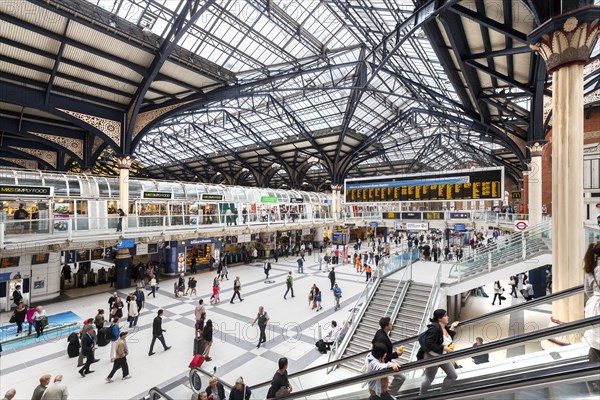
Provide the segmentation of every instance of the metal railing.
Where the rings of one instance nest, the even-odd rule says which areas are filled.
[[[500,317],[512,314],[518,311],[533,309],[537,306],[583,293],[583,284],[575,287],[550,294],[533,300],[497,310],[478,317],[463,321],[459,325],[460,328],[465,328],[477,323],[490,320],[496,321]],[[319,365],[288,375],[288,379],[293,379],[336,366],[341,365],[351,360],[360,358],[364,359],[370,351],[367,350],[362,352]],[[393,342],[393,348],[418,341],[418,335],[414,335],[398,341]],[[253,390],[269,385],[272,381],[266,381],[249,387]]]
[[[468,358],[514,347],[521,346],[525,343],[531,341],[539,341],[558,337],[564,334],[580,332],[593,326],[600,323],[600,316],[592,317],[555,326],[524,334],[497,340],[493,342],[452,352],[425,360],[415,361],[402,365],[401,370],[404,373],[419,370],[438,365],[449,363]],[[361,384],[386,377],[390,375],[390,370],[388,369],[368,373],[345,379],[294,392],[281,398],[288,399],[293,399],[306,398],[312,395],[318,395],[324,398],[329,398],[327,392],[342,388],[357,386],[355,390],[359,390]]]

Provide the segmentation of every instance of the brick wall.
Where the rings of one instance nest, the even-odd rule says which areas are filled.
[[[552,215],[552,143],[551,139],[552,133],[550,130],[546,138],[550,142],[543,148],[542,161],[542,183],[543,187],[542,194],[542,204],[545,204],[547,209],[547,214]],[[600,107],[587,112],[584,119],[584,144],[596,143],[600,142]],[[524,204],[528,205],[527,188],[527,178],[525,175],[524,184],[525,189],[523,194]]]

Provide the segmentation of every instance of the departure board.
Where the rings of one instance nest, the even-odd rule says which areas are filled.
[[[382,176],[371,178],[345,179],[345,203],[417,201],[442,201],[465,200],[493,200],[502,199],[504,188],[504,167],[493,168],[475,169],[418,174],[389,176]]]

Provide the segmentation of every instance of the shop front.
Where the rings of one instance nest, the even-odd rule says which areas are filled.
[[[180,241],[171,241],[166,251],[167,255],[166,259],[165,270],[165,274],[176,274],[189,271],[194,265],[196,271],[207,269],[211,269],[211,260],[219,260],[222,250],[222,241],[217,238],[201,238],[196,239],[191,239]]]

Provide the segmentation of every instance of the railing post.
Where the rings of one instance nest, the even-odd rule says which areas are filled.
[[[73,221],[70,217],[67,221],[68,233],[68,240],[71,241],[72,241],[73,234],[73,230],[72,223]]]
[[[490,253],[488,253],[488,272],[491,272],[492,268],[492,254]]]

